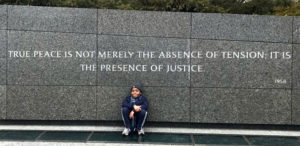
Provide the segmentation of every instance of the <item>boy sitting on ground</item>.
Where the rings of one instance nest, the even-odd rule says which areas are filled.
[[[144,125],[147,115],[148,106],[148,102],[146,98],[142,94],[142,87],[140,83],[138,83],[131,87],[131,95],[126,97],[123,101],[122,104],[122,108],[121,110],[122,114],[122,118],[124,122],[125,128],[122,133],[124,135],[129,135],[129,133],[137,130],[139,135],[144,135],[143,125]],[[132,122],[133,123],[132,119],[135,119],[135,123],[136,123],[133,128]]]

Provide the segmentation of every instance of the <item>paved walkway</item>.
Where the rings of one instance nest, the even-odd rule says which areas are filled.
[[[12,125],[0,125],[0,145],[5,145],[9,146],[13,145],[44,146],[60,146],[69,145],[75,146],[84,145],[88,146],[101,145],[116,145],[120,146],[125,145],[293,145],[297,146],[300,145],[300,135],[299,131],[260,130],[227,129],[204,129],[197,128],[193,129],[189,128],[154,128],[156,127],[145,128],[146,135],[142,136],[138,136],[136,132],[128,136],[121,136],[122,127],[92,126],[24,126],[20,125],[16,126]]]
[[[151,127],[145,128],[146,135],[142,136],[138,136],[136,132],[128,136],[120,135],[124,127],[112,126],[51,126],[47,125],[42,126],[36,125],[0,125],[0,145],[9,146],[17,145],[18,146],[22,145],[27,146],[86,146],[107,145],[111,146],[134,145],[287,145],[296,146],[300,145],[300,131],[292,130],[260,130],[238,129],[195,128],[178,128],[156,127]]]

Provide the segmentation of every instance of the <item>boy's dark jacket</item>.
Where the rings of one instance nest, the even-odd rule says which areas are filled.
[[[137,98],[137,99],[135,103],[135,105],[141,105],[141,107],[142,109],[147,111],[148,107],[148,102],[146,98],[147,97],[145,97],[141,95],[138,97]],[[131,104],[131,96],[127,96],[123,101],[122,103],[122,107],[126,107],[130,109],[128,110],[133,110],[133,104]]]

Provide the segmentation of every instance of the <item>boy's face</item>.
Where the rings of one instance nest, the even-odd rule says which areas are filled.
[[[139,96],[140,94],[141,96],[141,93],[139,89],[137,88],[132,88],[131,93],[131,95],[135,98]]]

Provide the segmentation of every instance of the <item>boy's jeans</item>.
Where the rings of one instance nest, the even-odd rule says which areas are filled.
[[[134,115],[134,120],[137,120],[135,121],[131,120],[133,119],[129,119],[129,115],[131,111],[126,107],[122,107],[121,111],[122,115],[122,118],[124,122],[124,124],[126,128],[130,128],[131,131],[133,131],[135,127],[137,130],[141,130],[145,122],[147,115],[147,111],[142,109],[140,112],[135,112]],[[135,123],[134,128],[133,126],[133,122]]]

